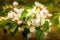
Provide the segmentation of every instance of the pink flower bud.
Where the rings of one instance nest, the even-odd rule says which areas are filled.
[[[8,18],[14,18],[14,12],[10,12],[9,14],[8,12]]]
[[[17,24],[19,25],[23,22],[21,20],[18,20]]]
[[[15,7],[18,6],[18,2],[14,1],[16,2],[13,2],[13,6]]]

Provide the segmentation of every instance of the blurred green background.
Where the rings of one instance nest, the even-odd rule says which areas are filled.
[[[48,33],[48,37],[46,37],[46,40],[60,40],[60,24],[57,23],[57,22],[54,22],[54,18],[55,18],[55,21],[58,20],[54,17],[59,15],[60,16],[60,0],[0,0],[0,13],[1,12],[4,5],[12,4],[13,1],[16,1],[19,2],[20,5],[26,5],[26,4],[30,4],[33,5],[34,2],[37,1],[41,3],[47,7],[47,8],[53,16],[50,19],[51,19],[51,21],[54,23],[52,25],[51,28],[53,29],[51,31],[50,33]],[[9,32],[7,34],[5,34],[1,31],[2,29],[0,29],[0,40],[11,40],[9,36],[11,35],[9,35]],[[21,33],[19,34],[19,32],[18,33],[16,33],[16,35],[12,38],[12,40],[24,40],[24,39],[19,39],[19,37],[22,36],[20,35]],[[56,23],[58,24],[56,25]],[[59,22],[59,21],[58,22]],[[18,34],[19,34],[19,35]],[[9,37],[9,38],[8,38]],[[21,37],[22,38],[22,37]],[[15,39],[16,38],[16,39]],[[45,40],[45,39],[44,39]]]

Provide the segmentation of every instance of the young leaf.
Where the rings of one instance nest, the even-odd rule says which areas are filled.
[[[7,20],[2,21],[1,26],[4,26],[12,20],[9,19],[5,19]]]
[[[29,18],[28,16],[26,20],[29,21],[32,19],[32,16],[29,16]]]
[[[40,27],[36,27],[36,33],[40,39],[43,39],[44,36],[43,31],[40,30]]]
[[[21,15],[22,20],[24,18],[25,18],[28,12],[25,10],[24,10]]]
[[[49,28],[49,22],[47,21],[45,21],[45,25],[44,23],[43,27],[44,30],[46,33]]]
[[[54,24],[57,25],[59,24],[58,16],[55,16],[53,19]]]

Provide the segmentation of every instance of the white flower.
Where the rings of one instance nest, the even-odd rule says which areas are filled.
[[[13,4],[14,7],[18,6],[18,2],[14,1]]]
[[[40,11],[40,16],[43,16],[41,17],[46,18],[48,16],[48,12],[47,12],[43,10]],[[46,12],[46,13],[45,14],[45,12]]]
[[[20,9],[14,8],[14,10],[17,14],[21,16],[21,13],[25,10],[22,8]]]
[[[34,32],[33,33],[35,32],[35,27],[30,27],[30,32]]]
[[[35,2],[35,6],[39,7],[43,9],[44,7],[45,6],[39,3],[40,2]]]
[[[33,15],[39,12],[36,11],[36,7],[31,8],[33,9],[27,9],[28,13],[27,16]]]
[[[36,23],[39,23],[40,21],[40,19],[36,19]]]
[[[21,12],[20,11],[19,9],[15,8],[14,7],[14,11],[17,13]]]
[[[8,18],[14,18],[14,11],[13,13],[12,11],[8,13]]]
[[[40,3],[39,2],[35,2],[35,6],[38,6],[36,7],[40,6]]]

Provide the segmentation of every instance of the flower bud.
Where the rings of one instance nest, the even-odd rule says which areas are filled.
[[[14,1],[13,4],[14,7],[18,6],[18,2]]]
[[[18,20],[17,24],[19,25],[23,22],[21,20]]]

